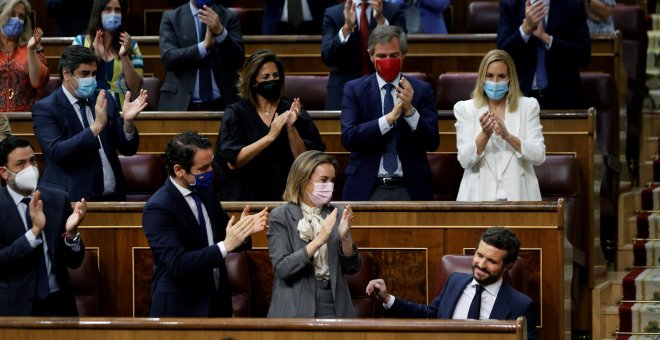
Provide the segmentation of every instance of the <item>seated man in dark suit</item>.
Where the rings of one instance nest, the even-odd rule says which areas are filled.
[[[528,297],[515,289],[503,280],[504,273],[511,268],[518,257],[520,242],[516,235],[508,229],[500,227],[493,227],[486,230],[480,237],[477,249],[473,258],[473,275],[456,272],[450,275],[441,293],[433,301],[430,305],[419,304],[396,298],[388,293],[385,283],[382,279],[371,280],[366,289],[367,294],[376,293],[376,297],[382,302],[387,314],[395,317],[416,318],[460,319],[472,319],[481,320],[488,319],[511,320],[523,315],[527,320],[528,339],[538,339],[533,301]]]
[[[228,252],[251,249],[251,235],[264,230],[268,222],[267,208],[254,215],[249,215],[249,205],[244,208],[240,220],[236,221],[223,210],[212,189],[213,177],[212,161],[214,153],[209,139],[189,130],[174,137],[164,151],[169,177],[163,185],[146,203],[143,213],[143,228],[153,254],[154,266],[151,309],[149,313],[150,317],[232,317],[231,293],[224,260]]]
[[[436,150],[439,145],[437,117],[432,89],[426,82],[402,76],[400,71],[407,51],[406,34],[396,26],[378,26],[372,33],[369,39],[369,51],[377,72],[346,83],[340,119],[342,143],[347,150],[351,152],[348,164],[344,172],[346,177],[342,199],[350,201],[357,200],[432,200],[431,181],[431,174],[426,152]]]
[[[371,73],[375,70],[370,61],[368,50],[368,36],[377,26],[388,25],[397,26],[405,32],[406,26],[405,12],[401,5],[385,2],[381,0],[366,1],[352,0],[346,0],[346,2],[327,8],[323,17],[321,53],[323,62],[331,68],[327,87],[326,110],[337,110],[341,109],[344,83]]]
[[[159,45],[162,64],[167,72],[165,80],[161,87],[159,111],[211,111],[224,110],[226,106],[238,100],[236,84],[238,78],[237,71],[243,64],[245,54],[239,20],[237,14],[217,4],[212,0],[190,0],[178,7],[164,13],[161,20]]]
[[[117,152],[129,156],[136,153],[139,143],[139,135],[133,121],[147,105],[147,90],[141,90],[139,96],[131,102],[131,93],[127,91],[121,116],[117,102],[103,90],[95,94],[96,83],[97,61],[95,54],[88,48],[80,46],[69,46],[62,53],[58,67],[62,86],[47,97],[34,104],[32,110],[34,132],[44,153],[45,167],[42,183],[57,187],[68,192],[72,201],[84,198],[89,201],[125,201],[124,179]]]
[[[0,261],[0,316],[78,316],[73,288],[66,268],[78,268],[83,261],[85,248],[78,231],[78,226],[86,214],[86,204],[84,200],[77,202],[73,211],[67,193],[57,189],[40,186],[37,191],[39,172],[33,147],[28,140],[11,136],[0,143],[0,176],[8,184],[0,189]]]

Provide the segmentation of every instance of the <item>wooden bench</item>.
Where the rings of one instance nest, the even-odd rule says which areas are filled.
[[[424,72],[432,79],[436,79],[441,74],[449,72],[475,72],[486,52],[496,48],[496,34],[451,34],[447,35],[409,35],[408,52],[404,66],[404,72]],[[317,75],[328,74],[328,67],[322,62],[320,52],[321,36],[246,36],[244,40],[246,57],[257,50],[267,48],[278,54],[283,61],[287,75]],[[614,76],[620,90],[625,90],[625,80],[621,75],[621,34],[610,36],[593,36],[591,40],[592,60],[586,70],[608,73]],[[165,71],[161,62],[157,36],[135,36],[143,55],[145,75],[151,75],[164,80]],[[56,74],[60,56],[64,48],[72,43],[72,38],[58,38],[46,37],[42,40],[51,74]]]
[[[487,320],[473,321],[451,320],[399,320],[379,319],[375,320],[341,319],[326,320],[316,319],[302,319],[194,318],[32,318],[2,317],[0,321],[0,337],[4,339],[27,339],[40,338],[76,340],[98,339],[149,340],[245,339],[288,339],[292,340],[325,339],[332,337],[351,340],[372,339],[394,340],[403,338],[412,340],[433,338],[446,339],[480,340],[485,338],[495,340],[519,340],[526,339],[526,323],[523,318],[505,321]]]

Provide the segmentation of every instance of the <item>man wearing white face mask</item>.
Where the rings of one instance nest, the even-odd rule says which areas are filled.
[[[342,199],[347,201],[362,200],[383,201],[432,200],[431,181],[431,174],[426,152],[436,151],[439,145],[438,118],[432,90],[428,83],[407,77],[401,73],[407,50],[407,37],[397,26],[378,26],[369,37],[369,49],[371,60],[377,72],[351,81],[345,84],[341,116],[341,137],[343,146],[351,152],[348,165],[345,170],[346,180]]]
[[[62,86],[47,97],[36,103],[32,109],[34,131],[43,151],[46,165],[42,181],[67,191],[72,200],[84,199],[98,201],[121,201],[125,200],[124,179],[117,153],[129,156],[136,153],[139,142],[139,135],[133,121],[146,106],[147,95],[145,90],[141,90],[137,98],[131,102],[131,93],[127,92],[123,107],[123,117],[119,113],[118,107],[112,98],[107,98],[104,90],[95,95],[96,83],[97,59],[93,52],[86,48],[76,45],[65,48],[60,60],[59,69]]]
[[[361,260],[350,233],[353,214],[350,204],[344,209],[329,204],[332,197],[337,161],[321,151],[311,150],[300,154],[291,165],[283,198],[288,203],[273,210],[268,235],[270,256],[275,275],[275,280],[268,317],[343,318],[356,317],[345,275],[357,273],[360,268]]]
[[[0,144],[0,175],[7,185],[0,189],[0,238],[0,286],[7,287],[0,290],[0,315],[15,316],[77,316],[77,308],[67,268],[77,268],[82,262],[84,255],[84,246],[77,228],[86,213],[86,204],[84,200],[77,202],[73,211],[67,194],[61,190],[45,187],[37,187],[39,173],[33,148],[27,140],[11,136]]]

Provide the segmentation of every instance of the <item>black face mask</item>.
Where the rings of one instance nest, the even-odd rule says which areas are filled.
[[[275,101],[280,98],[281,88],[281,80],[270,80],[268,81],[262,81],[256,85],[256,89],[257,93],[269,101]]]

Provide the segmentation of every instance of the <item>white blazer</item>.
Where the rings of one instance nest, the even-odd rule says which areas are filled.
[[[542,164],[545,160],[545,146],[539,114],[540,108],[536,98],[520,97],[517,112],[510,112],[508,102],[505,113],[505,124],[508,131],[519,138],[521,142],[521,153],[516,152],[510,144],[503,142],[504,148],[498,148],[495,144],[495,134],[490,138],[482,154],[478,155],[476,151],[476,137],[482,130],[479,120],[480,116],[488,110],[487,106],[477,108],[473,100],[461,101],[455,104],[454,109],[458,155],[457,157],[461,165],[465,170],[460,186],[457,201],[492,201],[498,199],[498,190],[510,201],[541,201],[541,196],[538,181],[535,174],[533,166]]]

